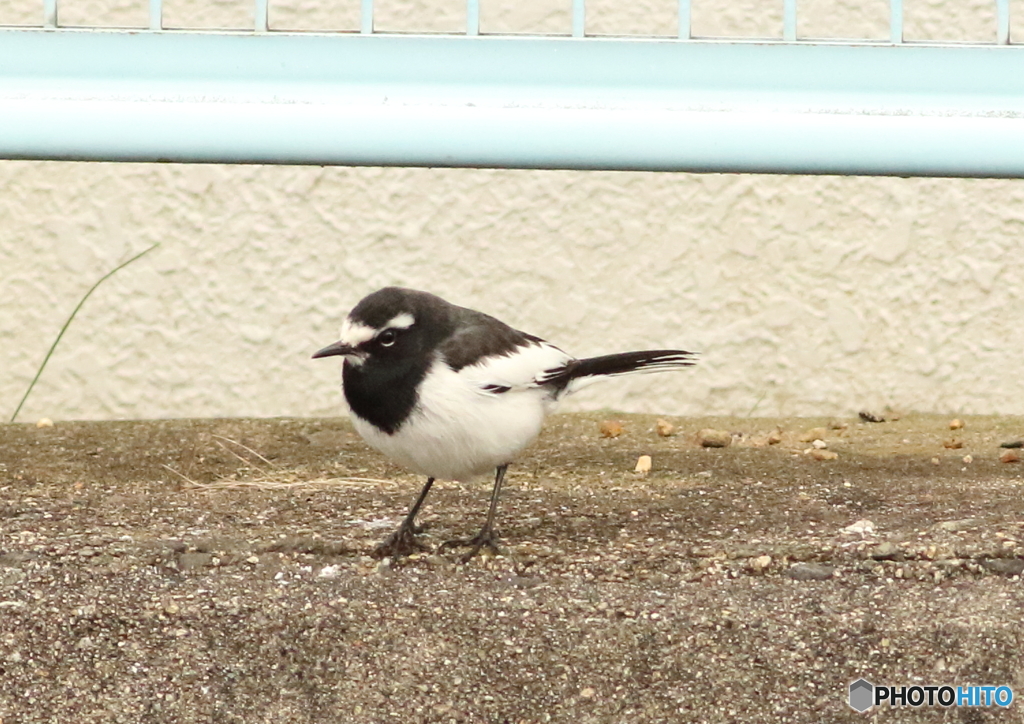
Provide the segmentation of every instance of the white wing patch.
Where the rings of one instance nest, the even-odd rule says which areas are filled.
[[[511,354],[487,358],[476,364],[465,367],[459,371],[459,376],[475,384],[480,392],[486,394],[503,393],[514,390],[537,388],[543,384],[546,371],[561,367],[573,359],[570,355],[556,347],[545,342],[522,347]]]

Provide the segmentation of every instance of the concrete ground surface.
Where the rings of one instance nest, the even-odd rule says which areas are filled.
[[[854,419],[669,419],[674,431],[647,416],[592,414],[554,416],[539,441],[510,470],[498,515],[504,550],[460,564],[457,551],[377,562],[367,554],[398,522],[422,483],[372,453],[341,419],[234,419],[0,425],[0,722],[639,722],[1024,721],[1024,700],[1002,707],[878,707],[859,715],[847,705],[848,685],[860,677],[881,685],[1005,685],[1024,697],[1024,466],[1004,444],[1024,439],[1024,419],[969,416],[951,427],[949,417],[912,415],[877,423]],[[474,534],[484,518],[489,481],[436,484],[422,514],[427,544]],[[704,427],[732,433],[728,448],[703,448],[697,435]],[[633,472],[641,455],[651,456],[650,473]]]

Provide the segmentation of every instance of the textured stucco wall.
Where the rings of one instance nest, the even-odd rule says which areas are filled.
[[[906,40],[958,40],[991,41],[995,38],[995,2],[991,0],[903,0]],[[890,0],[798,0],[798,31],[802,37],[831,38],[888,38]],[[781,37],[783,0],[690,0],[694,36]],[[676,35],[676,0],[587,0],[587,32],[591,34]],[[571,0],[481,0],[481,32],[568,33],[571,26]],[[465,27],[466,0],[375,0],[375,29],[387,32],[462,32]],[[357,30],[360,22],[360,0],[270,0],[270,27],[283,30]],[[165,28],[252,28],[254,0],[163,0]],[[59,0],[59,23],[69,26],[148,26],[149,0]],[[40,24],[43,0],[3,0],[0,4],[0,24]],[[1011,0],[1014,40],[1019,41],[1024,20],[1021,0]]]
[[[685,414],[842,414],[889,405],[909,411],[1024,413],[1021,240],[1024,229],[1024,182],[1001,181],[404,169],[190,166],[0,162],[0,415],[8,418],[65,318],[91,283],[121,260],[159,240],[161,248],[120,273],[94,294],[68,331],[20,419],[335,414],[341,410],[337,363],[308,360],[314,350],[334,339],[342,316],[362,295],[388,283],[424,288],[498,316],[578,354],[677,345],[703,352],[702,364],[690,371],[611,382],[589,388],[568,405]],[[908,36],[987,37],[993,23],[988,2],[908,4]],[[803,0],[800,32],[822,35],[883,36],[888,2],[832,4]],[[776,34],[782,3],[735,3],[711,20],[700,12],[712,3],[694,0],[695,31],[710,34]],[[483,19],[495,30],[564,30],[569,6],[485,1]],[[592,0],[589,29],[672,32],[674,17],[662,2],[645,17],[638,5]],[[279,24],[344,27],[358,17],[309,0],[273,1]],[[247,20],[248,2],[166,2],[169,16],[208,25]],[[381,24],[431,16],[440,30],[463,23],[461,0],[432,17],[421,3],[379,1]],[[144,3],[62,2],[67,11],[116,24],[129,16],[145,23]],[[0,22],[33,22],[38,3],[13,0]]]

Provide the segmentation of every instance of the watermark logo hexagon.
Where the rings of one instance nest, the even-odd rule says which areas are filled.
[[[864,712],[873,706],[873,685],[865,679],[861,678],[849,684],[849,695],[848,702],[850,707],[859,712]]]

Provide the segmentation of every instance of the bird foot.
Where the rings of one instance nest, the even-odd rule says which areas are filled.
[[[460,559],[462,563],[466,563],[470,560],[485,546],[495,554],[499,554],[500,550],[498,544],[500,540],[498,532],[491,528],[485,527],[477,535],[472,538],[464,539],[452,539],[441,544],[437,549],[438,554],[449,548],[466,547],[470,548],[469,552]]]
[[[370,556],[375,559],[404,557],[420,551],[429,550],[428,546],[416,539],[416,535],[423,532],[424,526],[408,525],[404,523],[386,539],[374,548]]]

